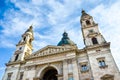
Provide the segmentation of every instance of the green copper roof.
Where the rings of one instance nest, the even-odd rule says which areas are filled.
[[[68,34],[65,32],[64,31],[63,36],[61,40],[58,44],[57,46],[68,45],[75,45],[75,43],[69,39]]]

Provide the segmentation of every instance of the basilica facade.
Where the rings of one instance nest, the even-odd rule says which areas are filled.
[[[115,62],[111,53],[110,46],[110,42],[107,42],[104,38],[102,34],[100,32],[98,28],[98,24],[93,20],[93,17],[88,14],[83,10],[82,13],[80,20],[82,33],[85,46],[83,49],[78,49],[77,45],[68,37],[68,33],[66,32],[64,32],[62,36],[63,36],[59,43],[58,42],[57,46],[49,45],[33,53],[32,52],[32,42],[34,39],[33,31],[31,25],[22,36],[22,38],[18,43],[16,46],[16,49],[13,55],[8,63],[6,63],[6,69],[2,80],[120,80],[120,74],[117,66]]]

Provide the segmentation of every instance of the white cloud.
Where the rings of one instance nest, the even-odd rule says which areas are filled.
[[[0,67],[0,71],[5,69],[5,67]]]
[[[4,47],[12,48],[10,47],[14,48],[15,46],[16,45],[12,43],[14,42],[4,39],[3,41],[2,38],[0,44],[1,46],[0,47],[6,48]]]
[[[47,2],[48,4],[49,5],[50,5],[53,11],[49,14],[48,13],[49,23],[50,23],[54,25],[60,24],[61,23],[65,23],[69,22],[70,18],[69,20],[71,14],[72,15],[74,12],[76,10],[79,8],[80,8],[81,1],[77,0],[76,1],[72,0],[65,0],[64,3],[65,4],[62,4],[53,0]]]
[[[67,19],[67,17],[74,13],[74,10],[78,9],[81,1],[78,0],[74,2],[74,0],[69,1],[69,0],[64,1],[64,4],[61,4],[60,2],[53,0],[45,2],[46,1],[40,1],[36,3],[36,0],[28,1],[30,2],[23,1],[11,0],[12,3],[15,4],[15,5],[19,10],[10,9],[6,11],[4,20],[1,25],[2,25],[4,29],[2,31],[4,39],[7,39],[6,36],[11,36],[12,34],[12,37],[8,39],[18,38],[17,37],[19,36],[24,33],[24,32],[28,27],[29,26],[32,24],[34,25],[34,30],[41,29],[46,28],[44,27],[49,28],[49,25],[51,29],[47,32],[49,32],[47,37],[50,36],[51,36],[50,40],[53,40],[52,36],[53,37],[54,37],[58,38],[58,34],[61,36],[62,32],[63,34],[64,29],[68,29],[67,26],[69,26],[73,20]],[[44,7],[47,6],[46,10],[48,8],[51,10],[46,11]],[[47,35],[41,35],[45,37]],[[57,35],[57,36],[52,35],[55,34]],[[53,33],[50,32],[51,30]],[[46,19],[45,17],[46,15]]]

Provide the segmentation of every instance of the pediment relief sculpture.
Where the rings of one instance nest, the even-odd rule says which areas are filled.
[[[28,57],[30,58],[34,57],[43,56],[54,54],[59,53],[66,51],[72,50],[74,49],[69,47],[55,46],[47,46],[35,52],[30,56]]]

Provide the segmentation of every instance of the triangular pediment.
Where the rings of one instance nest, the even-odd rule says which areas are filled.
[[[66,51],[67,51],[71,50],[76,49],[70,46],[53,46],[49,45],[33,53],[29,58],[32,57],[37,57],[50,55],[63,52]]]

